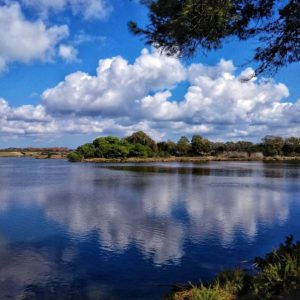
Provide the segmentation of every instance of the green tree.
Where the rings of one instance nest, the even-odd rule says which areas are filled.
[[[81,162],[83,160],[83,156],[79,153],[75,151],[70,153],[69,153],[67,157],[70,162]]]
[[[190,142],[187,137],[183,136],[182,136],[177,143],[176,148],[176,154],[179,156],[185,156],[190,152],[191,148]]]
[[[284,145],[282,149],[283,153],[287,156],[292,155],[299,155],[300,153],[300,139],[295,137],[290,137],[285,140]]]
[[[209,153],[212,149],[212,145],[209,141],[209,140],[203,138],[203,137],[199,135],[195,135],[192,137],[191,146],[191,150],[193,155],[204,155]]]
[[[279,136],[274,136],[268,135],[263,138],[262,141],[263,152],[265,156],[269,156],[282,155],[283,153],[283,147],[285,143],[283,138]]]
[[[169,140],[166,142],[167,150],[167,152],[171,155],[173,156],[176,155],[176,145],[173,141]]]
[[[153,151],[157,151],[157,147],[156,143],[152,138],[142,131],[139,131],[132,134],[132,135],[125,138],[125,142],[126,141],[131,144],[139,144],[150,147]]]
[[[169,140],[167,141],[159,142],[157,145],[158,150],[158,154],[161,156],[171,156],[176,155],[176,145],[173,141]]]
[[[96,157],[111,158],[126,158],[128,155],[130,151],[130,146],[127,142],[116,137],[109,136],[107,137],[101,137],[94,140],[92,144],[96,147],[95,154]]]
[[[130,157],[142,157],[146,158],[148,157],[152,157],[154,154],[151,148],[147,146],[139,144],[135,144],[131,146],[130,151],[128,155]]]
[[[96,149],[94,145],[95,144],[89,143],[83,145],[78,147],[76,151],[76,152],[81,154],[85,158],[90,158],[95,157],[95,153]]]
[[[170,153],[168,151],[168,147],[167,142],[163,141],[161,142],[159,142],[157,143],[158,155],[162,157],[166,157],[170,156]]]
[[[256,146],[251,142],[247,141],[239,141],[235,143],[233,143],[233,146],[231,150],[241,152],[245,152],[250,153],[257,152],[258,150]]]
[[[222,153],[226,150],[226,147],[224,143],[220,142],[214,142],[216,143],[212,143],[213,156],[214,155],[216,155]]]
[[[208,50],[220,48],[226,38],[236,37],[242,41],[251,37],[258,37],[261,43],[255,52],[254,58],[259,64],[256,74],[266,71],[276,72],[280,68],[290,63],[300,61],[300,0],[294,0],[281,1],[277,0],[217,0],[213,1],[209,0],[141,0],[149,9],[149,18],[150,22],[145,28],[141,28],[134,22],[129,22],[129,28],[134,34],[143,36],[147,43],[163,49],[167,54],[174,55],[189,56],[195,53],[197,49]]]

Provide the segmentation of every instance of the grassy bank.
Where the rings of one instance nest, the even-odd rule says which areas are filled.
[[[277,249],[265,255],[265,257],[259,257],[254,259],[253,264],[254,270],[247,271],[239,269],[224,271],[218,274],[211,284],[190,285],[180,288],[175,288],[171,295],[167,296],[165,300],[256,300],[277,300],[281,299],[288,300],[300,300],[300,243],[293,243],[293,236],[287,238],[285,243],[280,245]]]
[[[5,151],[1,152],[0,150],[0,157],[21,157],[25,155],[23,153],[14,151],[14,152]]]
[[[114,158],[110,159],[106,158],[93,158],[83,159],[82,162],[99,163],[140,163],[163,162],[188,162],[192,163],[212,161],[300,161],[300,157],[287,157],[283,156],[269,157],[249,157],[245,158],[239,157],[214,156],[210,156],[188,157],[177,157],[162,157],[140,158]]]
[[[203,162],[212,161],[300,161],[300,157],[288,157],[284,156],[268,157],[237,157],[215,156],[209,156],[187,157],[177,157],[173,156],[171,157],[162,157],[140,158],[136,157],[128,158],[93,158],[83,159],[82,162],[95,163],[148,163],[163,162],[170,163],[174,162],[191,163]],[[60,153],[50,154],[38,152],[15,152],[0,152],[0,157],[6,158],[11,157],[31,157],[37,159],[67,159],[67,153]]]
[[[67,157],[67,153],[52,153],[34,152],[27,152],[9,151],[0,151],[0,158],[19,157],[31,157],[37,159],[66,159]]]
[[[147,163],[164,162],[169,163],[175,162],[192,163],[212,161],[300,161],[300,156],[277,156],[273,157],[251,156],[236,157],[232,156],[220,155],[218,156],[210,156],[178,157],[174,156],[168,157],[154,157],[142,158],[138,157],[124,158],[92,158],[82,159],[83,162],[94,163]],[[53,153],[31,152],[7,151],[0,151],[0,157],[31,157],[37,159],[66,159],[69,153]]]

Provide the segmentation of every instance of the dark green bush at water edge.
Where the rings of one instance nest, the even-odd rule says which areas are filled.
[[[254,273],[239,269],[224,271],[218,274],[214,281],[210,284],[203,284],[196,286],[191,285],[183,288],[176,288],[171,295],[164,299],[173,300],[264,300],[277,300],[281,299],[286,300],[300,300],[300,242],[293,243],[293,236],[288,236],[284,244],[281,244],[278,248],[262,257],[255,258],[254,263]]]
[[[79,162],[83,160],[83,156],[80,153],[76,152],[72,152],[70,153],[69,153],[67,157],[70,162]]]

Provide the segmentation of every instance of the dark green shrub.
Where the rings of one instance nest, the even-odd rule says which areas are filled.
[[[288,236],[284,244],[282,244],[275,250],[262,257],[255,258],[254,263],[256,273],[249,273],[240,269],[224,271],[218,274],[216,278],[211,285],[188,286],[184,288],[177,289],[166,299],[173,300],[202,300],[211,299],[219,300],[224,299],[229,300],[233,299],[238,300],[276,300],[283,299],[296,300],[300,299],[300,242],[293,243],[293,236]]]
[[[144,158],[153,156],[153,152],[150,147],[144,145],[138,144],[134,144],[136,145],[132,145],[128,156],[131,157],[144,157]]]
[[[152,138],[142,131],[139,131],[132,134],[132,135],[125,138],[124,140],[131,144],[140,144],[144,146],[147,146],[155,152],[157,151],[157,147],[156,143]]]
[[[88,143],[86,144],[85,144],[81,146],[76,149],[76,152],[80,154],[85,158],[90,158],[95,157],[95,153],[96,149],[94,145],[92,143]]]
[[[72,152],[70,153],[69,153],[67,157],[70,162],[81,162],[83,159],[83,157],[80,153],[76,152]]]
[[[248,274],[247,273],[247,272],[241,269],[234,269],[232,270],[227,270],[220,272],[217,276],[215,280],[215,284],[217,284],[224,289],[235,295],[239,295],[246,294],[248,293],[251,287],[252,283],[252,276]]]
[[[254,293],[263,299],[271,299],[275,296],[288,293],[294,290],[300,289],[300,242],[293,244],[293,236],[289,236],[284,244],[281,244],[279,248],[269,253],[264,258],[256,258],[255,262],[258,272],[254,279]]]

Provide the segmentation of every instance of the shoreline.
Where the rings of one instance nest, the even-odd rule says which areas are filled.
[[[30,152],[12,151],[13,152],[5,151],[1,152],[0,150],[0,158],[23,158],[27,157],[37,159],[67,159],[67,154],[63,153],[52,153],[49,158],[49,156],[48,154],[44,154],[40,152]]]
[[[220,155],[221,156],[212,156],[178,157],[174,156],[170,157],[162,157],[140,158],[135,157],[129,158],[92,158],[84,159],[80,162],[89,163],[193,163],[216,162],[225,162],[223,161],[241,162],[300,162],[300,156],[286,156],[264,157],[228,157]],[[58,160],[63,159],[67,159],[67,154],[58,153],[56,154],[52,154],[50,158],[47,154],[45,154],[32,152],[28,153],[20,152],[0,152],[0,158],[19,158],[30,157],[36,159],[54,159]]]
[[[233,158],[213,156],[202,156],[200,157],[170,157],[166,158],[162,157],[146,158],[133,158],[117,159],[97,158],[83,159],[82,162],[91,163],[154,163],[158,162],[171,163],[175,162],[180,163],[185,163],[187,162],[194,163],[222,161],[251,162],[276,162],[276,161],[280,162],[289,161],[300,162],[300,157],[275,157],[253,158]]]

